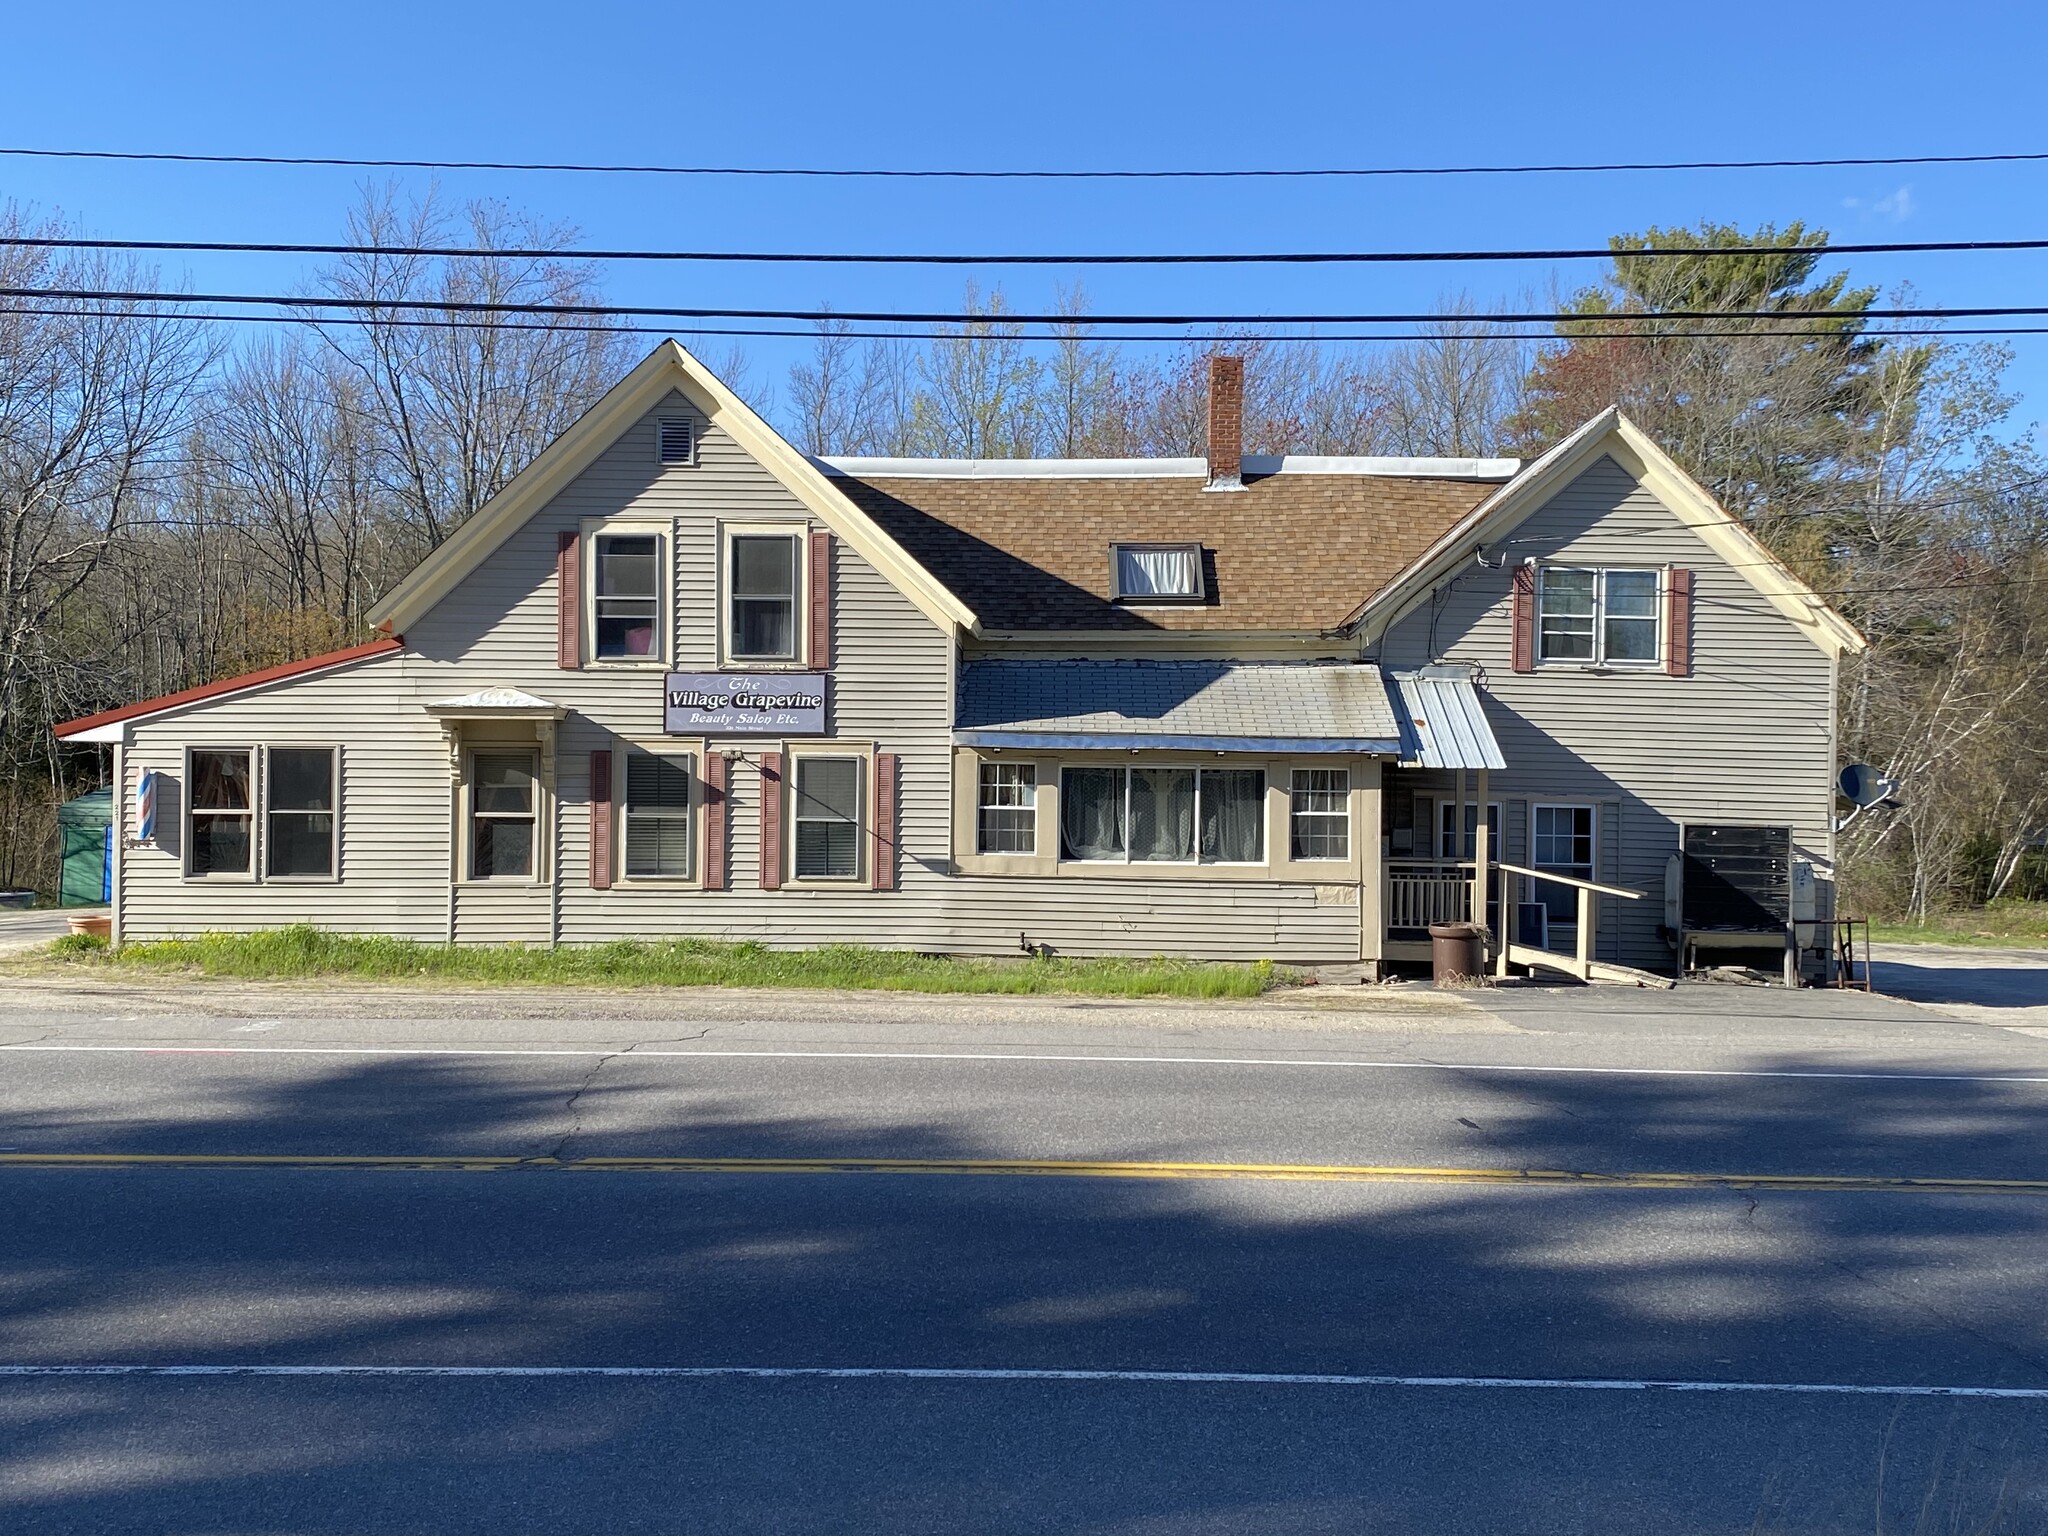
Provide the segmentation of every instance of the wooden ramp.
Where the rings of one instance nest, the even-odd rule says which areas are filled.
[[[1504,964],[1516,964],[1555,971],[1592,984],[1625,985],[1669,990],[1676,984],[1672,978],[1614,963],[1560,953],[1512,943],[1501,957]]]

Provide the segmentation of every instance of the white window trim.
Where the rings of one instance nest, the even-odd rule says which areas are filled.
[[[1110,553],[1112,601],[1123,606],[1181,606],[1200,605],[1206,602],[1206,584],[1202,560],[1203,548],[1199,540],[1119,540],[1111,542]],[[1127,594],[1121,590],[1121,553],[1124,549],[1138,552],[1187,551],[1192,552],[1195,588],[1190,594],[1149,593]]]
[[[773,522],[721,522],[718,526],[718,567],[717,652],[721,669],[763,672],[808,670],[810,665],[808,598],[810,587],[810,524],[799,521]],[[795,540],[793,608],[793,656],[786,658],[737,657],[731,650],[732,541],[739,536],[780,536]]]
[[[612,841],[614,887],[672,889],[694,889],[702,886],[704,822],[706,802],[703,775],[705,753],[702,739],[676,737],[652,744],[621,739],[612,752],[612,803],[616,817],[616,832]],[[655,757],[688,759],[689,767],[690,803],[687,814],[689,829],[689,872],[686,876],[632,875],[627,868],[627,841],[631,810],[628,794],[627,759],[636,752]]]
[[[994,757],[977,761],[974,773],[974,853],[980,857],[1011,859],[1036,859],[1041,838],[1040,813],[1043,802],[1036,761],[1013,759],[1007,761]],[[1021,768],[1032,772],[1032,792],[1029,804],[1031,834],[1031,847],[1021,850],[993,850],[982,847],[981,830],[981,814],[986,809],[1016,810],[1016,806],[991,806],[982,800],[982,776],[985,769],[1004,767]]]
[[[1528,812],[1528,863],[1530,868],[1541,868],[1537,861],[1536,846],[1538,816],[1541,811],[1550,810],[1587,811],[1589,815],[1590,841],[1589,873],[1583,878],[1598,881],[1601,849],[1601,825],[1600,808],[1597,802],[1577,801],[1531,801]],[[1553,869],[1562,867],[1553,865]]]
[[[551,816],[550,811],[551,794],[543,774],[543,752],[532,743],[484,741],[464,744],[460,810],[459,885],[492,888],[517,888],[541,885],[548,881]],[[481,755],[513,755],[527,755],[533,766],[534,804],[534,833],[532,867],[528,875],[478,876],[475,872],[475,819],[476,758]]]
[[[262,752],[256,744],[196,743],[182,748],[182,781],[180,785],[180,863],[182,880],[198,884],[253,885],[260,883],[259,872],[262,868],[261,825],[264,801]],[[243,753],[250,759],[249,866],[244,872],[195,872],[192,867],[194,802],[192,761],[196,753]]]
[[[1349,766],[1326,768],[1311,765],[1289,764],[1287,768],[1285,831],[1287,839],[1287,862],[1294,864],[1310,864],[1322,866],[1349,866],[1355,862],[1353,800],[1356,789],[1355,776]],[[1294,851],[1295,809],[1295,775],[1312,772],[1332,772],[1344,775],[1341,813],[1325,812],[1308,812],[1303,814],[1326,816],[1341,814],[1344,828],[1346,852],[1341,855],[1319,855],[1297,856]]]
[[[1153,763],[1142,761],[1128,763],[1061,762],[1058,766],[1062,807],[1066,798],[1065,774],[1073,768],[1108,768],[1125,770],[1124,820],[1125,848],[1122,859],[1088,859],[1071,857],[1065,853],[1064,826],[1057,827],[1059,863],[1079,868],[1124,867],[1157,870],[1184,870],[1194,868],[1214,868],[1265,869],[1271,866],[1273,855],[1269,811],[1275,776],[1267,764],[1246,765],[1241,771],[1259,772],[1263,782],[1261,801],[1260,834],[1262,857],[1256,860],[1212,860],[1200,856],[1200,780],[1202,772],[1229,771],[1233,765],[1200,764],[1181,762]],[[1152,768],[1181,769],[1196,774],[1194,856],[1185,860],[1140,860],[1130,857],[1130,770]]]
[[[1620,564],[1596,565],[1557,561],[1538,564],[1537,571],[1532,638],[1536,666],[1575,670],[1595,669],[1656,672],[1664,669],[1666,614],[1668,603],[1668,568]],[[1592,620],[1593,655],[1589,658],[1545,658],[1543,651],[1543,591],[1545,575],[1552,571],[1590,573],[1594,578],[1594,598]],[[1642,659],[1609,659],[1606,655],[1606,575],[1616,572],[1653,574],[1657,579],[1653,610],[1654,638],[1650,657]]]
[[[586,667],[601,669],[668,671],[674,638],[674,608],[675,526],[673,520],[638,518],[583,519],[580,525],[580,554],[583,661]],[[649,657],[600,657],[597,653],[597,547],[599,538],[619,536],[650,536],[656,537],[656,651]]]
[[[341,883],[342,748],[336,744],[288,741],[265,744],[261,749],[261,835],[259,847],[261,878],[266,883],[294,885],[329,885]],[[278,751],[325,751],[331,759],[330,872],[324,875],[281,875],[268,873],[267,866],[269,849],[270,787],[273,781],[269,763],[270,753]]]
[[[844,890],[866,888],[874,854],[872,847],[876,824],[875,744],[833,741],[807,743],[801,747],[783,743],[782,845],[783,889]],[[799,762],[812,759],[853,759],[858,765],[859,783],[857,791],[859,814],[856,826],[854,874],[847,876],[827,877],[815,876],[799,877],[796,873],[796,838]]]

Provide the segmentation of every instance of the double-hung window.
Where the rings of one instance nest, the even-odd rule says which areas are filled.
[[[478,880],[532,878],[535,872],[537,813],[536,761],[531,752],[479,751],[473,757],[471,803],[471,875]]]
[[[856,757],[802,756],[795,758],[793,824],[793,872],[798,880],[849,880],[858,879],[862,760]]]
[[[598,534],[591,540],[594,655],[600,661],[643,661],[660,659],[663,649],[659,642],[662,537],[652,533]]]
[[[291,879],[326,879],[335,873],[336,839],[336,751],[332,748],[273,747],[266,749],[264,850],[265,877]]]
[[[798,534],[743,532],[729,535],[727,566],[728,597],[727,658],[737,661],[795,661],[798,657],[797,595],[800,567]]]
[[[685,755],[660,755],[634,750],[626,756],[624,870],[627,879],[689,879],[691,867],[692,793],[692,759]]]
[[[1030,855],[1036,852],[1036,788],[1035,765],[1029,763],[985,762],[979,766],[978,805],[978,851],[985,854],[1009,854]]]
[[[1294,860],[1343,860],[1349,858],[1349,773],[1346,769],[1295,769],[1292,774],[1290,809],[1290,857]]]
[[[249,875],[254,873],[253,852],[255,830],[254,753],[252,749],[193,749],[188,756],[187,873],[194,876]]]
[[[1659,612],[1660,574],[1657,570],[1547,566],[1538,571],[1537,652],[1539,661],[1622,666],[1656,666],[1659,654]]]
[[[1190,767],[1076,767],[1063,770],[1061,794],[1062,858],[1078,861],[1141,863],[1263,863],[1265,774],[1259,769],[1197,769]]]

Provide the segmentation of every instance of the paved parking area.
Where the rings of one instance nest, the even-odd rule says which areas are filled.
[[[67,917],[64,911],[53,909],[21,911],[0,911],[0,955],[26,952],[64,934],[67,930]]]
[[[2048,950],[1918,945],[1878,945],[1873,947],[1873,977],[1878,991],[1978,1023],[2022,1029],[2048,1036]]]

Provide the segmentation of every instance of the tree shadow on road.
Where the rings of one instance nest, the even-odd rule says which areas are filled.
[[[12,1362],[944,1366],[2048,1386],[2048,1311],[2040,1305],[2048,1198],[937,1176],[0,1169],[0,1359]],[[1146,1384],[60,1379],[0,1382],[0,1530],[756,1530],[1978,1532],[2017,1536],[2048,1518],[2048,1402]],[[198,1123],[170,1124],[142,1104],[0,1113],[0,1142],[168,1152],[241,1148],[545,1155],[603,1130],[605,1152],[762,1158],[1018,1156],[1015,1138],[951,1113],[804,1114],[705,1082],[686,1094],[576,1062],[548,1081],[477,1058],[391,1058],[229,1081]],[[1583,1166],[1591,1146],[1635,1169],[2011,1174],[2037,1157],[2041,1089],[2003,1083],[1890,1084],[1493,1073],[1463,1078],[1472,1161],[1514,1168]],[[1178,1158],[1187,1144],[1167,1126],[1148,1150]],[[1812,1071],[1820,1064],[1780,1056],[1757,1070]]]

